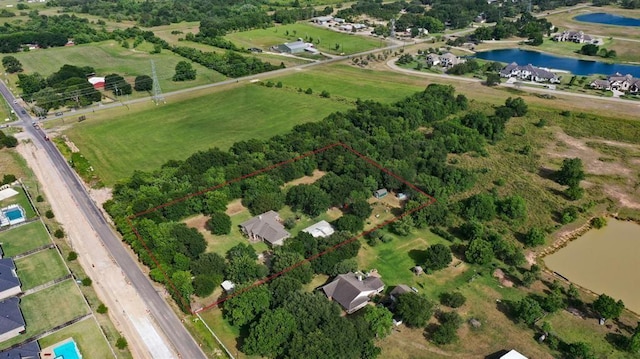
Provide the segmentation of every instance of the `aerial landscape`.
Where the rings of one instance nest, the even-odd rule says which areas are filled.
[[[105,358],[201,359],[210,358],[493,358],[640,359],[640,289],[635,278],[640,247],[640,1],[636,0],[400,0],[247,0],[2,0],[0,135],[0,358],[100,359]]]

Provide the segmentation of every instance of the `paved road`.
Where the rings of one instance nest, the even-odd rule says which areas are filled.
[[[159,327],[163,330],[164,334],[171,342],[176,351],[185,359],[206,359],[205,355],[174,312],[164,300],[156,291],[148,279],[125,249],[117,234],[111,228],[94,202],[90,198],[83,185],[52,142],[45,140],[45,133],[40,129],[35,128],[31,123],[32,119],[29,115],[21,113],[22,109],[19,105],[13,103],[14,98],[4,83],[0,81],[0,94],[4,97],[20,119],[26,131],[40,147],[44,148],[46,152],[66,183],[76,202],[88,221],[97,233],[112,256],[128,277],[130,282],[147,304],[150,311]]]

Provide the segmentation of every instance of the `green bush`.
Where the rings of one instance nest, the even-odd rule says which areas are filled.
[[[121,337],[118,338],[116,342],[116,347],[121,350],[125,349],[128,345],[128,344],[125,338],[121,336]]]
[[[88,277],[85,278],[81,280],[83,281],[81,281],[83,286],[91,286],[92,282],[92,280]]]
[[[603,217],[596,217],[591,220],[591,224],[594,228],[599,229],[603,228],[607,223],[606,219]]]
[[[55,237],[60,239],[64,237],[65,235],[64,231],[60,228],[54,231],[54,235]]]
[[[45,217],[49,219],[55,218],[54,217],[54,212],[53,214],[52,210],[47,210],[45,213]]]
[[[78,255],[76,252],[72,251],[68,253],[67,260],[69,261],[73,261],[77,259]]]
[[[98,307],[96,311],[100,314],[103,314],[107,313],[108,309],[102,302]]]

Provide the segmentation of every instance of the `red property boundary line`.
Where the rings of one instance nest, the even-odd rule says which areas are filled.
[[[164,276],[167,283],[175,293],[180,293],[166,272],[134,225],[132,220],[136,218],[211,191],[217,190],[229,185],[255,176],[285,165],[296,162],[307,157],[326,151],[333,148],[340,147],[355,155],[369,164],[396,179],[418,193],[428,198],[428,201],[413,209],[405,212],[391,219],[385,221],[366,231],[360,233],[321,252],[307,258],[279,272],[264,278],[247,287],[221,299],[205,307],[192,311],[182,295],[179,296],[181,300],[181,305],[192,314],[196,314],[214,307],[229,299],[239,295],[251,289],[268,282],[302,265],[333,251],[338,248],[354,241],[372,232],[380,229],[404,217],[422,209],[434,203],[436,199],[423,191],[413,184],[398,175],[387,169],[372,159],[362,154],[351,147],[341,142],[337,142],[315,150],[305,153],[293,158],[274,164],[253,172],[225,182],[221,184],[181,197],[144,211],[132,215],[126,218],[129,225],[139,241],[140,241],[157,268],[159,268]]]

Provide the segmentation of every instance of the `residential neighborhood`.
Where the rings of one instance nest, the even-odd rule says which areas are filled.
[[[530,64],[522,66],[517,64],[516,62],[512,62],[512,63],[504,67],[499,73],[502,78],[514,78],[522,80],[538,82],[559,83],[560,79],[557,75],[547,69],[537,67]]]
[[[633,94],[640,93],[640,78],[635,78],[629,74],[623,75],[619,73],[615,73],[606,77],[606,79],[597,79],[591,82],[590,85],[592,88],[600,90],[614,90]]]

